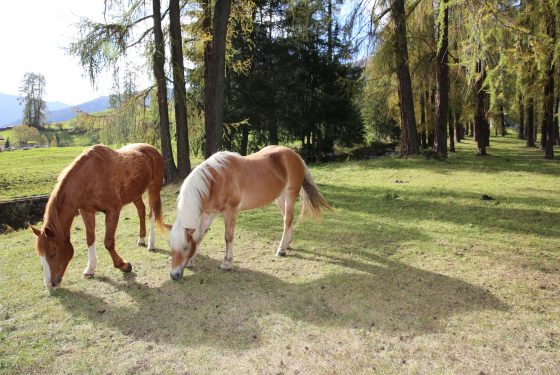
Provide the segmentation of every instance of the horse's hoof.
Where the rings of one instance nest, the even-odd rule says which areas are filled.
[[[232,264],[230,263],[222,263],[219,267],[220,270],[223,271],[231,271],[232,267]]]
[[[93,273],[83,273],[83,279],[91,279],[95,276],[94,275]]]
[[[120,267],[119,267],[123,272],[128,273],[132,271],[132,267],[131,263],[125,263]]]
[[[277,251],[276,255],[277,257],[281,257],[286,256],[286,252],[284,251]]]
[[[137,245],[137,247],[146,247],[146,245],[145,241],[141,240],[138,240]]]

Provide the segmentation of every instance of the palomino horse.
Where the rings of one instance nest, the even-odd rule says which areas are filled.
[[[302,198],[302,215],[309,213],[319,217],[321,208],[331,208],[322,196],[312,180],[310,172],[299,155],[289,148],[278,146],[269,146],[256,153],[245,157],[229,152],[218,152],[195,168],[182,184],[178,200],[178,214],[170,232],[169,241],[172,252],[172,269],[169,277],[175,280],[181,278],[185,266],[191,267],[199,245],[215,216],[220,212],[224,214],[226,251],[224,260],[220,268],[227,271],[232,268],[233,252],[232,245],[236,219],[239,212],[265,206],[275,199],[284,217],[284,230],[276,255],[281,256],[286,254],[286,250],[292,239],[292,226],[294,205],[299,192]]]
[[[90,277],[94,275],[97,264],[95,244],[95,214],[98,210],[104,213],[106,229],[104,243],[112,258],[115,267],[127,273],[132,270],[131,264],[120,257],[115,248],[115,233],[122,207],[132,201],[136,206],[140,221],[140,238],[137,245],[145,245],[146,228],[145,221],[146,214],[142,194],[148,189],[151,223],[148,250],[154,249],[154,222],[163,228],[160,192],[163,181],[163,158],[153,146],[146,144],[130,144],[117,151],[103,145],[96,145],[86,150],[71,163],[61,174],[47,204],[42,231],[32,227],[33,232],[37,235],[36,252],[40,255],[44,273],[44,281],[47,288],[52,289],[60,283],[69,262],[73,256],[74,250],[70,240],[70,230],[75,215],[78,209],[85,223],[88,252],[88,264],[83,273],[84,277]]]

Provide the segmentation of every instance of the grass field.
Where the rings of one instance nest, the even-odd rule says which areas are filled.
[[[493,139],[488,158],[475,158],[472,140],[467,140],[447,162],[387,158],[355,162],[314,165],[311,170],[325,196],[337,210],[325,214],[321,222],[306,220],[298,223],[292,250],[283,258],[273,257],[282,228],[279,210],[274,206],[241,214],[237,224],[234,247],[234,271],[222,272],[217,269],[224,253],[222,221],[217,219],[205,240],[195,267],[179,283],[169,280],[170,252],[161,234],[154,254],[136,246],[138,221],[133,205],[123,211],[117,233],[117,248],[134,266],[132,275],[114,269],[107,252],[102,249],[103,217],[98,214],[98,270],[95,278],[83,281],[81,274],[87,262],[84,226],[78,217],[71,232],[76,252],[60,288],[50,295],[43,286],[41,264],[33,249],[33,235],[27,230],[0,235],[0,372],[12,374],[31,373],[185,373],[264,374],[373,373],[468,374],[557,373],[560,363],[560,162],[544,160],[537,150],[524,148],[516,139]],[[163,194],[166,222],[172,222],[178,185],[166,187]],[[484,193],[495,199],[487,201],[480,199]]]

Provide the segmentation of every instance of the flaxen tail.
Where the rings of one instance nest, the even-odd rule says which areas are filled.
[[[308,215],[312,216],[316,218],[320,218],[322,209],[332,209],[332,208],[322,195],[315,184],[310,173],[309,169],[305,166],[305,175],[301,190],[300,191],[300,196],[302,200],[302,208],[300,218],[304,216]]]

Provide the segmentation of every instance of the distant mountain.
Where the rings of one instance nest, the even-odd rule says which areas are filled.
[[[0,93],[0,128],[5,126],[9,123],[21,117],[22,113],[22,106],[18,102],[18,96]],[[47,102],[48,110],[54,111],[69,107],[69,105],[59,102]]]
[[[47,123],[58,122],[62,122],[74,118],[77,114],[76,112],[79,110],[90,113],[93,113],[105,110],[109,108],[109,96],[103,96],[87,102],[78,105],[62,109],[49,112],[47,116]]]
[[[109,96],[104,96],[75,106],[71,106],[58,102],[47,102],[47,107],[48,109],[46,123],[61,122],[71,119],[76,116],[76,111],[80,110],[91,113],[105,110],[109,108]],[[21,107],[17,102],[17,97],[0,93],[0,128],[9,126],[18,125],[21,123],[21,115],[22,111]]]

